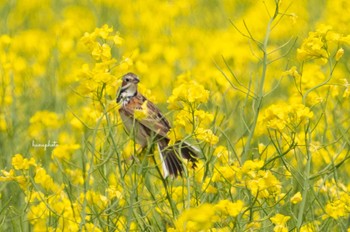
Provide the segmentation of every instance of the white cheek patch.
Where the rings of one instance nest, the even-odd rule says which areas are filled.
[[[137,88],[136,86],[129,83],[129,84],[126,85],[122,87],[121,94],[120,92],[120,97],[122,101],[122,105],[125,106],[129,103],[130,99],[135,96],[137,92]]]

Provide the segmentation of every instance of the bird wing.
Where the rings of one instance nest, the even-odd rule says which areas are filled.
[[[164,117],[160,111],[152,102],[148,101],[145,97],[140,94],[138,94],[133,98],[132,98],[128,104],[124,107],[124,110],[130,115],[134,115],[135,110],[142,110],[142,106],[145,101],[147,101],[147,113],[146,117],[139,119],[134,119],[136,120],[141,124],[149,129],[153,132],[163,137],[167,137],[167,134],[170,129],[171,128],[169,123],[165,117]]]

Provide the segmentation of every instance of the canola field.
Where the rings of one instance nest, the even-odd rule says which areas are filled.
[[[281,231],[350,231],[350,70],[350,3],[345,0],[207,0],[135,0],[131,1],[111,0],[11,0],[0,2],[1,25],[0,30],[0,231],[104,231]],[[168,134],[171,143],[182,139],[199,149],[197,168],[192,170],[190,163],[181,178],[163,178],[158,151],[153,144],[143,149],[125,132],[118,110],[120,105],[116,103],[116,95],[121,83],[121,77],[128,72],[135,72],[140,78],[139,91],[158,107],[173,126]],[[147,117],[147,108],[135,113],[135,118]]]

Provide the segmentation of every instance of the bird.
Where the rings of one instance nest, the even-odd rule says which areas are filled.
[[[140,80],[136,74],[130,72],[123,75],[121,87],[118,89],[116,102],[120,104],[119,113],[126,131],[129,135],[133,135],[135,142],[143,148],[153,144],[157,144],[160,155],[164,178],[170,176],[172,177],[183,176],[184,168],[183,159],[186,159],[192,163],[192,167],[194,170],[197,166],[198,149],[186,142],[182,141],[176,141],[173,145],[169,145],[170,139],[167,135],[171,128],[170,123],[156,106],[138,91],[138,84]],[[143,110],[143,106],[147,106],[147,114],[143,117],[135,117],[135,111],[139,110]]]

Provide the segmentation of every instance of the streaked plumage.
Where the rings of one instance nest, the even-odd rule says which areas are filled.
[[[172,146],[168,146],[169,140],[167,134],[171,127],[169,123],[156,106],[137,91],[137,85],[140,79],[133,73],[128,73],[123,76],[123,81],[117,97],[117,102],[122,104],[119,112],[126,129],[128,133],[134,136],[137,143],[144,147],[153,142],[157,144],[161,157],[163,171],[166,178],[169,175],[176,177],[176,176],[181,175],[184,169],[181,157],[186,159],[192,162],[192,167],[196,168],[196,149],[187,143],[179,141]],[[142,105],[147,101],[148,113],[146,117],[139,120],[134,118],[134,112],[138,109],[142,109]]]

